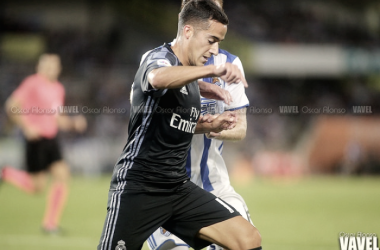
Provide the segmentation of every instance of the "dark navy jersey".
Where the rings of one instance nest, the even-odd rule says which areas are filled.
[[[197,81],[176,89],[153,89],[148,80],[148,74],[154,69],[162,67],[182,66],[169,45],[165,44],[149,52],[143,60],[134,78],[131,112],[128,131],[128,140],[121,156],[115,167],[111,184],[111,189],[116,190],[163,191],[173,191],[178,185],[189,179],[186,173],[185,166],[188,152],[196,125],[200,115],[200,95]]]

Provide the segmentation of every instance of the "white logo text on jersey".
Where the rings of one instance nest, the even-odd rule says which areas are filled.
[[[192,106],[190,116],[190,120],[188,120],[182,119],[181,115],[175,113],[174,112],[170,121],[170,126],[179,130],[189,133],[194,133],[197,123],[198,122],[193,122],[193,117],[195,121],[197,121],[198,117],[199,117],[200,111],[193,107]]]

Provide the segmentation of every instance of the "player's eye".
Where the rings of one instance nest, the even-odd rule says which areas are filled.
[[[212,44],[216,42],[212,40],[209,40],[209,44]]]

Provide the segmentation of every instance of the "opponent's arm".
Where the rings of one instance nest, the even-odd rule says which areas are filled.
[[[237,118],[235,113],[227,111],[220,115],[219,115],[203,117],[200,118],[197,124],[195,131],[196,134],[204,134],[212,132],[215,133],[220,133],[221,131],[233,129],[236,125]]]
[[[221,140],[234,141],[239,141],[245,138],[247,129],[246,108],[237,111],[237,121],[236,125],[233,129],[229,130],[224,130],[219,133],[209,132],[211,133],[206,133],[207,138],[213,138]]]
[[[238,121],[237,122],[236,127],[230,130],[225,130],[218,134],[212,132],[205,135],[209,138],[213,138],[222,140],[233,141],[238,141],[244,139],[246,135],[247,127],[246,108],[242,108],[235,111],[237,113],[237,117]],[[240,82],[236,82],[234,86],[227,86],[227,88],[236,99],[237,103],[239,103],[235,105],[244,105],[248,103],[248,100],[244,101],[246,97],[244,93],[244,87],[240,86]],[[243,66],[238,56],[232,63],[237,66],[240,70],[244,77],[244,71]],[[244,86],[247,87],[247,85]]]

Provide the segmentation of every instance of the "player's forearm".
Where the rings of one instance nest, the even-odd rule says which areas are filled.
[[[20,128],[23,130],[24,130],[24,129],[27,125],[28,124],[24,121],[25,115],[23,114],[14,114],[10,112],[9,114],[7,111],[9,119]]]
[[[198,123],[195,130],[195,134],[206,134],[211,132],[220,133],[222,134],[216,138],[221,140],[238,141],[244,139],[246,134],[246,129],[243,128],[243,127],[223,130],[219,128],[215,128],[212,124],[213,123]]]
[[[87,128],[87,123],[86,119],[83,115],[71,116],[59,115],[57,119],[58,119],[58,123],[59,129],[66,132],[69,131],[77,132],[81,133],[85,131]]]
[[[204,123],[198,122],[195,130],[195,134],[201,134],[210,133],[213,129],[212,123],[210,123],[202,122]]]
[[[237,111],[237,121],[236,125],[233,129],[229,130],[225,130],[221,131],[220,135],[216,136],[215,139],[229,141],[239,141],[244,139],[246,135],[247,127],[246,113],[246,108]]]
[[[200,78],[208,77],[213,76],[215,66],[210,65],[208,66],[182,66],[164,67],[156,69],[151,71],[148,76],[148,80],[152,87],[156,89],[170,89],[182,87]]]
[[[244,139],[246,135],[246,126],[245,128],[241,126],[237,126],[233,129],[229,130],[225,130],[220,133],[222,134],[215,139],[217,139],[227,141],[239,141]]]
[[[211,87],[212,88],[211,86],[213,86],[212,84],[199,80],[198,79],[198,83],[201,95],[203,92],[206,93],[210,92],[212,91]]]
[[[207,116],[201,117],[198,121],[195,131],[196,134],[202,133],[204,134],[213,132],[214,133],[219,133],[224,130],[228,130],[233,129],[236,125],[237,119],[235,114],[227,111],[228,112],[224,112],[222,115],[214,116]]]
[[[72,120],[67,116],[63,115],[59,115],[57,119],[58,119],[58,126],[60,130],[65,131],[69,131],[74,129],[74,125]]]
[[[17,102],[14,98],[10,97],[6,102],[5,106],[5,110],[10,120],[15,124],[23,130],[26,125],[26,123],[24,121],[24,114],[17,112],[17,111],[21,110],[21,106],[19,102]]]

